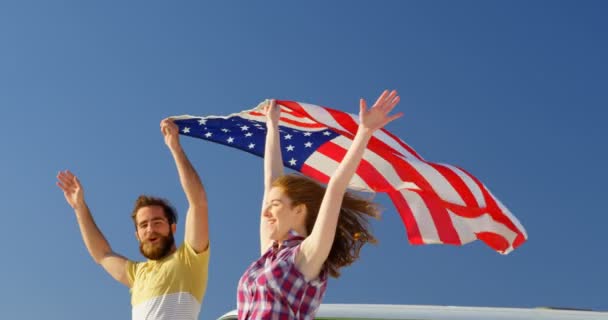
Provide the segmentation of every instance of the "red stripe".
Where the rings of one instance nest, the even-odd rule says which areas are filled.
[[[400,139],[396,136],[384,128],[380,130],[382,131],[389,136],[396,142],[400,145],[405,149],[409,151],[409,152],[420,160],[424,160],[414,149],[405,143]]]
[[[347,113],[346,113],[328,108],[324,108],[330,113],[335,120],[351,134],[354,136],[358,129],[358,123]],[[389,145],[385,142],[375,136],[374,135],[368,144],[368,149],[372,150],[372,148],[385,149],[395,154],[402,154],[400,152]],[[422,159],[413,149],[402,142],[387,130],[383,129],[381,130],[386,133],[393,138],[396,142],[409,151],[413,155],[422,160]]]
[[[316,169],[312,166],[308,165],[305,162],[301,168],[301,173],[318,181],[327,184],[329,181],[330,177],[326,175],[322,172]]]
[[[320,121],[311,115],[306,108],[295,102],[291,101],[281,101],[281,104],[293,110],[295,114],[302,117],[306,117],[318,123],[322,124],[326,127],[328,127],[340,134],[351,139],[354,137],[354,133],[348,132],[332,126],[330,124],[324,123]],[[344,113],[334,110],[330,108],[315,106],[315,107],[324,109],[331,114],[333,112],[337,114],[343,114],[338,116],[342,118]]]
[[[354,136],[356,133],[358,129],[358,124],[353,120],[351,116],[347,113],[324,107],[325,110],[344,128],[349,131],[350,134]]]
[[[487,208],[469,207],[459,205],[455,204],[442,200],[446,208],[455,214],[465,218],[469,218],[472,219],[477,218],[487,213]]]
[[[486,229],[488,230],[481,231],[475,234],[476,238],[484,242],[490,247],[495,250],[501,252],[505,252],[509,248],[510,244],[505,236],[496,232],[492,231],[492,229]],[[427,192],[418,192],[414,190],[405,190],[402,192],[417,192],[422,198],[429,209],[430,210],[434,210],[431,208],[437,206],[441,207],[446,202],[441,199],[437,198],[435,194]],[[458,238],[459,239],[445,239],[440,237],[441,241],[446,244],[458,245],[462,245],[462,241]],[[436,225],[439,234],[439,228],[446,226],[444,225]],[[521,245],[522,242],[517,245]]]
[[[523,244],[526,240],[525,236],[522,234],[518,234],[518,235],[514,241],[511,245],[513,248],[514,249],[518,247]]]
[[[286,118],[281,117],[280,120],[282,122],[292,124],[292,125],[304,128],[311,128],[316,129],[321,128],[325,128],[327,127],[319,123],[305,123]]]
[[[307,118],[314,121],[315,122],[320,122],[315,119],[298,103],[293,101],[289,101],[277,100],[276,102],[281,105],[285,107],[292,112],[288,111],[287,111],[296,116],[304,118]]]
[[[424,202],[424,203],[433,219],[437,232],[442,243],[458,245],[463,244],[454,226],[453,222],[448,212],[444,202],[436,193],[423,190],[415,190],[411,189],[409,190],[403,190],[403,192],[414,192],[418,194]]]
[[[432,163],[426,162],[438,171],[449,183],[458,193],[464,202],[466,207],[480,207],[472,192],[466,184],[461,178],[458,174],[457,174],[451,169],[443,165]]]
[[[310,129],[311,128],[316,129],[320,128],[324,128],[327,127],[320,123],[308,123],[302,122],[287,118],[281,117],[280,120],[282,122],[288,123],[293,125],[299,127]],[[249,114],[256,116],[265,116],[264,114],[256,111],[251,111],[253,112],[249,112]]]
[[[307,113],[305,109],[300,106],[298,102],[290,101],[277,100],[276,102],[286,108],[282,108],[282,113],[286,113],[299,118],[307,119],[312,121],[312,123],[304,123],[289,119],[285,118],[281,118],[282,121],[289,123],[298,124],[302,124],[301,126],[309,128],[324,128],[327,126],[314,119]]]
[[[298,102],[292,101],[280,100],[276,100],[275,103],[286,108],[281,108],[281,113],[285,113],[290,114],[297,117],[303,118],[310,119],[316,122],[320,122],[314,120],[304,109]],[[263,116],[264,114],[258,111],[251,111],[250,114],[261,115]]]
[[[320,122],[315,120],[307,113],[307,112],[298,102],[292,101],[277,100],[276,103],[284,107],[285,108],[281,108],[282,112],[283,113],[287,113],[300,118],[303,118],[311,120],[315,122]]]
[[[251,115],[258,116],[262,116],[262,117],[266,115],[258,111],[249,111],[251,112],[247,112]]]
[[[409,242],[414,245],[421,245],[425,244],[420,233],[419,227],[410,207],[405,199],[401,193],[397,191],[393,191],[387,193],[390,198],[397,209],[404,225],[406,229]]]
[[[480,232],[476,234],[476,238],[487,244],[488,246],[497,251],[503,253],[508,249],[509,249],[510,245],[508,241],[505,237],[500,234],[493,232]]]
[[[352,119],[351,114],[330,108],[326,107],[316,106],[322,108],[328,112],[337,122],[351,134],[354,136],[358,129],[358,123]],[[386,129],[380,129],[385,133],[401,146],[414,156],[421,160],[423,160],[421,156],[412,148],[406,144]],[[318,122],[318,120],[313,117],[306,111],[304,111],[305,108],[299,105],[298,105],[302,112],[306,114],[310,118]],[[380,139],[374,137],[380,142],[395,152],[401,154],[399,152],[390,146]]]
[[[513,222],[508,216],[504,214],[484,185],[475,177],[463,169],[459,168],[472,179],[475,181],[482,191],[484,198],[486,202],[487,212],[493,220],[504,225],[512,231],[516,233],[517,235],[513,242],[509,245],[514,249],[518,247],[525,242],[526,237],[523,233]],[[504,243],[491,236],[477,234],[477,238],[485,243],[489,246],[498,251],[503,252],[509,247],[504,248]]]
[[[508,216],[504,214],[484,185],[475,177],[463,169],[459,168],[472,179],[473,179],[478,186],[482,191],[486,204],[487,211],[494,220],[504,225],[514,232],[523,237],[523,233],[513,222]]]
[[[330,108],[326,107],[316,106],[322,108],[328,112],[337,122],[351,134],[354,136],[358,129],[358,123],[352,119],[351,114]],[[405,143],[400,139],[386,129],[380,129],[390,137],[398,144],[403,148],[416,157],[421,160],[423,160],[421,156],[411,147]],[[386,148],[390,148],[393,152],[402,154],[396,150],[377,137],[374,137],[381,143],[385,145]],[[306,114],[310,118],[318,122],[318,120],[311,116],[308,112],[304,110],[305,108],[299,105],[298,105],[302,112]]]
[[[364,159],[362,159],[359,164],[356,170],[356,174],[375,191],[382,192],[387,192],[395,190],[390,183],[371,163]],[[332,159],[337,162],[341,162],[347,152],[343,147],[330,141],[329,141],[319,147],[316,151]]]

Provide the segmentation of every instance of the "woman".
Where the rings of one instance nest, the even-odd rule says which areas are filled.
[[[333,174],[326,188],[307,178],[297,175],[283,175],[283,169],[278,127],[280,109],[273,100],[265,108],[267,128],[264,163],[264,179],[265,189],[260,223],[261,257],[248,268],[239,281],[237,306],[239,319],[313,319],[325,292],[328,276],[338,277],[340,268],[354,262],[358,257],[360,249],[365,243],[376,241],[368,230],[367,217],[377,217],[378,211],[375,204],[346,192],[347,187],[357,168],[367,145],[374,132],[403,114],[388,115],[400,100],[396,91],[384,91],[372,108],[368,110],[365,100],[360,100],[359,127],[351,146]]]

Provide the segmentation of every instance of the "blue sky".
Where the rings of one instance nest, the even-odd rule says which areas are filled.
[[[399,89],[402,99],[398,109],[406,115],[387,127],[429,160],[459,165],[480,178],[526,227],[530,240],[510,255],[501,256],[479,242],[462,247],[409,245],[397,212],[384,194],[376,197],[386,210],[373,227],[380,244],[364,248],[360,261],[344,270],[342,277],[331,282],[324,302],[460,305],[522,307],[551,306],[608,310],[606,194],[608,74],[607,6],[603,1],[381,1],[267,2],[263,5],[240,1],[207,2],[115,1],[4,1],[0,3],[0,107],[2,111],[0,173],[3,218],[0,304],[4,317],[16,319],[126,319],[130,317],[129,291],[111,278],[87,255],[74,216],[54,182],[57,171],[70,168],[80,177],[94,217],[116,252],[141,260],[129,214],[136,196],[145,193],[169,198],[183,215],[186,204],[170,154],[159,132],[160,119],[174,114],[222,115],[250,108],[270,97],[321,104],[356,113],[360,96],[372,100],[385,88]],[[212,319],[235,307],[236,284],[243,270],[258,254],[258,215],[262,192],[262,161],[254,156],[204,141],[182,136],[182,143],[207,188],[210,204],[211,246],[210,280],[200,319]],[[183,226],[180,222],[177,237],[181,243]]]

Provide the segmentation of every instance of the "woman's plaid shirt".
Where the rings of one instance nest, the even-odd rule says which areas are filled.
[[[324,295],[327,284],[327,270],[323,269],[318,278],[306,282],[303,274],[296,268],[295,259],[301,243],[304,238],[291,229],[288,239],[282,242],[281,246],[276,242],[256,261],[247,269],[239,281],[237,299],[238,319],[290,320],[295,319],[313,319]]]

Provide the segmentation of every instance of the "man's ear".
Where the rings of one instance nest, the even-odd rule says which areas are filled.
[[[175,234],[176,230],[176,223],[172,223],[171,226],[172,235],[173,234]]]
[[[136,239],[139,241],[137,242],[141,242],[140,238],[139,238],[137,230],[134,232]]]

